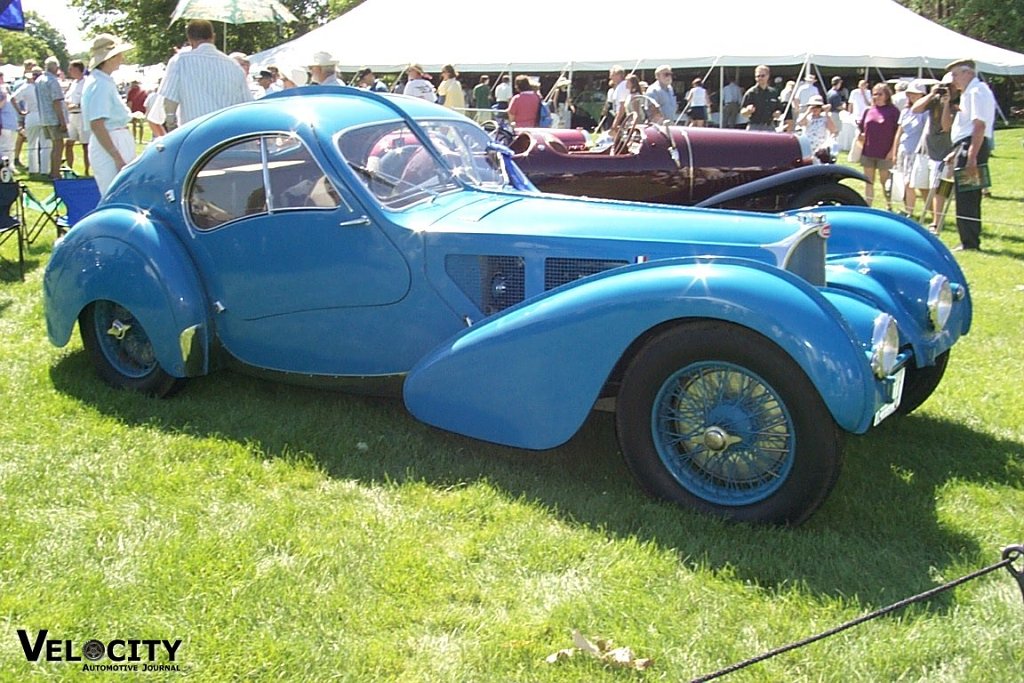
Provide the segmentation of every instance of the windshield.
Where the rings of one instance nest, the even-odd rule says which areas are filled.
[[[425,147],[423,143],[403,121],[391,121],[346,131],[339,138],[339,151],[369,191],[387,208],[400,209],[421,201],[429,200],[442,193],[460,190],[464,184],[477,187],[501,188],[506,184],[504,167],[498,154],[488,149],[489,137],[471,121],[418,121],[426,132],[430,144],[444,160],[443,166]]]

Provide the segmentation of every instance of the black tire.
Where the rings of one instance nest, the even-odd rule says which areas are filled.
[[[944,375],[949,359],[949,349],[938,357],[934,365],[918,368],[907,368],[902,397],[897,413],[903,415],[910,414],[927,400],[939,385]]]
[[[672,327],[652,337],[628,363],[617,399],[616,428],[624,459],[645,490],[655,496],[695,510],[745,522],[783,524],[797,524],[809,517],[821,504],[838,479],[842,460],[841,433],[815,387],[788,354],[768,339],[743,327],[717,321],[700,321]]]
[[[128,309],[109,301],[97,301],[86,307],[79,316],[79,327],[84,346],[100,378],[113,387],[137,392],[157,397],[170,396],[179,389],[183,381],[166,373],[157,362],[152,345],[145,331]]]
[[[858,192],[851,188],[836,182],[832,182],[813,186],[795,194],[790,202],[790,209],[827,205],[867,206],[866,201]]]

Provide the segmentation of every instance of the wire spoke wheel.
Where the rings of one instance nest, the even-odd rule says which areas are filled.
[[[840,432],[817,389],[794,359],[771,340],[747,328],[720,321],[697,320],[662,330],[645,341],[626,366],[617,399],[616,426],[622,455],[644,489],[658,497],[692,509],[746,522],[789,524],[801,523],[822,503],[838,477],[842,456]]]
[[[659,457],[680,484],[695,494],[714,502],[726,505],[742,505],[762,500],[776,490],[788,475],[795,451],[792,419],[776,393],[762,378],[738,366],[727,363],[702,362],[687,366],[667,379],[654,401],[651,427]]]
[[[146,376],[158,366],[152,345],[142,326],[128,310],[113,302],[105,301],[96,303],[96,312],[94,316],[95,333],[98,340],[100,349],[110,364],[125,376],[138,379]]]
[[[100,377],[113,387],[135,391],[159,397],[170,395],[180,386],[181,380],[170,375],[161,368],[152,342],[141,323],[128,308],[112,301],[100,300],[91,304],[84,309],[79,319],[79,326],[84,345]]]

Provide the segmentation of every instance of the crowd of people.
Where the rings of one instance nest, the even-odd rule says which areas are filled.
[[[800,81],[771,81],[771,69],[763,64],[754,69],[754,84],[744,91],[731,78],[721,93],[721,127],[736,128],[738,115],[745,117],[747,130],[795,132],[803,136],[817,159],[832,160],[846,111],[857,127],[856,154],[865,176],[864,199],[869,206],[874,205],[877,185],[881,185],[887,209],[893,210],[893,195],[902,197],[902,214],[912,217],[920,200],[927,203],[920,216],[932,216],[927,228],[938,234],[949,197],[955,189],[957,227],[961,241],[957,249],[980,249],[982,195],[990,184],[986,163],[992,147],[996,105],[992,90],[978,78],[974,60],[964,59],[949,64],[941,81],[921,79],[899,80],[893,89],[886,81],[872,84],[862,78],[852,92],[846,89],[840,76],[831,77],[829,90],[820,89],[816,75],[808,72]],[[682,99],[684,107],[679,111],[671,66],[665,64],[655,69],[656,82],[648,85],[618,66],[611,68],[604,113],[612,122],[613,130],[628,118],[656,123],[686,119],[691,126],[703,126],[708,119],[708,109],[718,100],[704,89],[702,79],[696,77]]]
[[[704,127],[720,103],[718,126],[734,129],[743,116],[748,130],[799,132],[821,159],[830,159],[847,111],[858,129],[855,149],[866,178],[864,197],[869,206],[874,204],[878,183],[891,210],[893,193],[903,197],[903,212],[909,216],[927,197],[932,230],[938,232],[948,193],[933,189],[956,187],[957,221],[964,249],[980,248],[980,194],[990,181],[983,174],[992,144],[995,104],[991,90],[978,79],[972,60],[951,63],[942,82],[915,80],[898,82],[894,91],[888,83],[860,80],[852,91],[845,88],[841,76],[832,76],[828,91],[820,87],[813,72],[797,81],[772,80],[768,65],[754,68],[754,84],[745,90],[731,78],[720,93],[710,93],[699,76],[677,90],[671,65],[657,66],[650,84],[619,66],[610,69],[604,106],[599,123],[574,107],[568,93],[569,79],[559,78],[545,96],[536,77],[480,74],[477,84],[464,84],[454,65],[443,65],[437,81],[418,64],[410,64],[389,87],[368,68],[357,70],[348,85],[378,92],[397,92],[443,105],[483,121],[493,118],[505,119],[514,127],[549,127],[593,124],[612,133],[624,124],[672,122]],[[102,191],[131,159],[147,125],[155,137],[209,112],[293,87],[343,84],[331,53],[319,51],[302,67],[269,66],[252,75],[248,58],[242,53],[225,54],[216,48],[213,26],[208,20],[190,20],[186,27],[186,42],[170,60],[161,83],[148,92],[136,81],[123,94],[112,78],[131,46],[106,33],[93,40],[88,63],[72,60],[63,76],[57,58],[47,57],[42,67],[26,61],[23,77],[9,88],[0,77],[0,153],[22,169],[22,148],[30,149],[27,171],[53,178],[75,163],[77,145],[82,147],[85,171],[94,175]],[[895,192],[887,192],[893,174],[900,178]]]

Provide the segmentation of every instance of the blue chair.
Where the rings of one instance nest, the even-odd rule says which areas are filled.
[[[24,271],[25,267],[24,256],[26,238],[23,229],[23,222],[19,200],[21,188],[17,182],[0,182],[0,247],[12,238],[17,242],[18,259],[17,263],[20,279],[24,280]],[[13,265],[14,261],[7,260],[0,254],[0,263],[8,263]],[[10,215],[13,207],[17,215]]]
[[[66,209],[66,215],[61,217],[57,220],[58,234],[61,234],[74,225],[97,206],[101,197],[95,178],[86,177],[84,178],[67,178],[54,180],[54,191],[57,198],[62,202]]]

